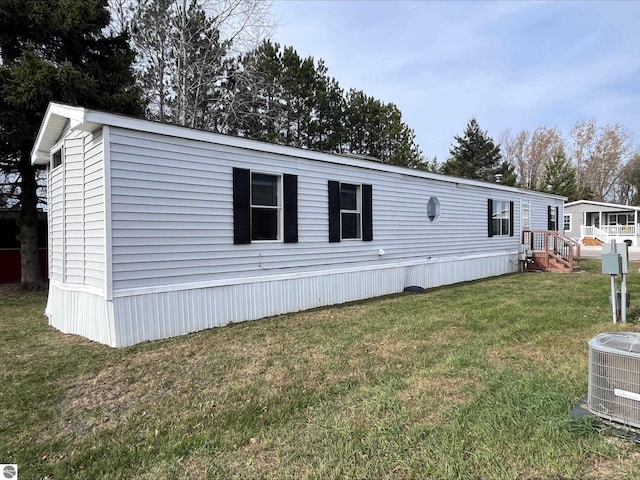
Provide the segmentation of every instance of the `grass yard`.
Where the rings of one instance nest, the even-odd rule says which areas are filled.
[[[587,341],[598,333],[617,330],[640,331],[639,323],[612,326],[608,301],[609,278],[599,272],[600,261],[585,261],[582,274],[518,274],[437,289],[421,295],[405,294],[245,323],[168,340],[115,350],[52,330],[42,314],[47,296],[0,286],[0,463],[18,463],[20,479],[202,479],[206,478],[241,479],[640,479],[640,446],[617,439],[590,419],[570,419],[567,412],[587,391]],[[631,319],[640,315],[640,273],[630,274]]]

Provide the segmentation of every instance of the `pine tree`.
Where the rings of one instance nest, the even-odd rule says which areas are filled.
[[[316,70],[317,78],[316,77],[315,100],[316,115],[312,122],[313,132],[313,148],[320,151],[329,152],[342,153],[345,134],[345,130],[343,122],[343,116],[345,109],[345,105],[344,92],[335,79],[328,76],[327,68],[322,60],[319,60]]]
[[[511,163],[507,161],[503,161],[499,169],[499,173],[501,176],[500,181],[504,184],[510,186],[516,186],[518,182],[518,178],[516,172],[516,167]]]
[[[386,163],[420,168],[424,168],[422,155],[415,141],[415,133],[403,122],[400,110],[393,103],[385,103],[353,88],[345,94],[335,79],[329,77],[325,65],[321,60],[317,62],[311,57],[303,58],[291,47],[283,48],[266,40],[258,49],[242,57],[238,67],[238,98],[242,98],[235,120],[230,132],[252,138],[286,145],[335,153],[350,153],[374,157]]]
[[[281,79],[282,69],[282,61],[280,49],[280,45],[266,40],[257,48],[242,56],[232,77],[235,93],[236,105],[234,110],[235,114],[229,125],[229,133],[258,140],[281,144],[285,143],[284,132],[285,112],[282,100],[283,94],[283,88]]]
[[[576,168],[572,165],[570,161],[566,156],[564,149],[559,149],[545,167],[542,184],[542,191],[549,193],[560,195],[568,197],[568,201],[573,201],[578,199],[578,189],[576,175]]]
[[[37,288],[40,284],[37,237],[38,185],[36,179],[37,172],[30,162],[31,149],[49,101],[57,101],[110,111],[132,114],[141,114],[139,91],[135,88],[130,66],[133,59],[126,35],[104,35],[110,19],[106,0],[5,0],[0,5],[0,155],[6,168],[15,171],[19,191],[20,213],[19,221],[21,250],[22,286],[26,288]]]
[[[458,136],[454,137],[457,143],[450,148],[450,158],[442,165],[442,173],[465,178],[477,179],[495,183],[495,175],[509,173],[504,170],[507,166],[500,163],[502,159],[499,145],[495,145],[493,140],[486,132],[481,130],[475,118],[469,121],[462,137]]]

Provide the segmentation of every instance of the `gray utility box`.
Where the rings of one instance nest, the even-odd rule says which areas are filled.
[[[602,273],[614,275],[618,275],[622,273],[622,260],[621,256],[617,253],[603,253],[601,259],[602,257]]]
[[[625,273],[629,273],[629,264],[628,245],[625,243],[606,243],[602,245],[602,256],[604,257],[605,254],[612,254],[614,253],[620,255],[621,259],[621,271],[615,274]],[[603,269],[603,273],[609,273],[605,272]]]

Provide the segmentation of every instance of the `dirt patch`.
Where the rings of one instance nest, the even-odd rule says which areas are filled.
[[[616,458],[612,459],[596,456],[592,464],[581,477],[585,480],[606,480],[618,478],[638,478],[630,476],[630,472],[636,471],[637,467],[640,463],[640,453],[636,444],[615,437],[611,437],[606,440],[619,452]]]

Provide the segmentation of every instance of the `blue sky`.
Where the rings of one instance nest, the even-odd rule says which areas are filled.
[[[562,1],[554,2],[532,1],[456,1],[274,0],[273,12],[280,23],[272,39],[282,45],[293,46],[301,56],[325,60],[329,72],[345,90],[353,87],[386,102],[395,103],[402,111],[404,120],[416,132],[416,140],[425,155],[445,161],[455,135],[461,135],[471,116],[497,141],[505,130],[532,130],[540,126],[557,127],[566,135],[577,121],[595,118],[599,125],[620,123],[633,136],[636,144],[640,142],[640,1]]]

